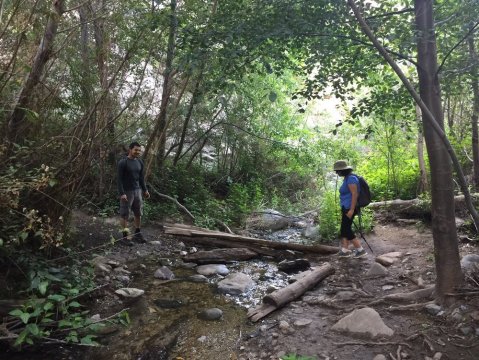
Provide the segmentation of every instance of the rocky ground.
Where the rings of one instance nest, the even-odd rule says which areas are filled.
[[[129,247],[116,245],[103,247],[87,253],[94,261],[100,287],[92,299],[91,313],[103,320],[127,307],[132,323],[127,327],[112,325],[104,329],[101,340],[103,347],[91,350],[63,348],[55,353],[55,358],[76,359],[186,359],[191,360],[214,359],[280,359],[292,354],[314,359],[392,359],[460,359],[471,360],[479,358],[479,285],[473,276],[468,276],[467,283],[457,291],[455,304],[447,309],[437,306],[431,300],[429,287],[434,284],[435,271],[431,231],[419,221],[379,223],[366,238],[374,253],[364,243],[368,257],[359,259],[312,255],[304,256],[314,269],[329,262],[336,271],[301,297],[255,323],[247,319],[247,310],[258,305],[266,293],[287,285],[296,274],[287,274],[278,270],[277,264],[265,259],[228,264],[200,269],[181,260],[183,256],[202,249],[183,244],[176,238],[165,235],[161,227],[149,223],[143,230],[148,243]],[[75,217],[76,237],[89,249],[118,236],[116,219],[98,219],[78,212]],[[231,274],[243,274],[235,291],[219,290]],[[461,256],[479,253],[478,246],[470,242],[460,242]],[[412,294],[417,295],[414,301],[392,294]],[[128,290],[117,292],[121,288],[141,290],[136,295]],[[52,355],[51,348],[44,355]]]

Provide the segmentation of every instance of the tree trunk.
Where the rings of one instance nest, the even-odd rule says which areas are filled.
[[[147,144],[144,155],[146,161],[145,172],[145,178],[149,175],[151,171],[154,157],[156,157],[158,166],[161,170],[163,164],[165,151],[167,123],[167,105],[168,105],[171,93],[171,86],[170,84],[173,71],[172,65],[175,52],[177,25],[176,10],[177,4],[177,0],[171,0],[170,8],[171,12],[170,30],[169,32],[167,53],[164,72],[163,76],[164,80],[162,86],[162,95],[159,113],[157,117],[155,126]]]
[[[445,294],[452,292],[454,288],[462,282],[463,278],[460,266],[460,262],[455,221],[454,196],[453,192],[454,188],[450,158],[442,140],[426,119],[423,119],[424,132],[429,158],[429,163],[431,172],[432,228],[434,243],[437,280],[436,285],[436,294],[440,300],[445,300]],[[437,73],[437,55],[432,0],[415,0],[415,21],[418,32],[418,64],[419,88],[421,98],[434,117],[440,128],[444,130],[443,115],[439,80]]]
[[[421,109],[424,123],[426,143],[430,158],[442,155],[441,151],[446,150],[455,167],[459,183],[464,194],[467,207],[474,221],[475,227],[479,229],[479,215],[474,207],[460,163],[451,145],[444,132],[442,112],[439,111],[440,121],[436,120],[433,112],[440,110],[440,95],[437,74],[437,66],[434,27],[432,20],[432,5],[431,0],[422,0],[415,3],[416,21],[420,30],[419,45],[421,62],[418,66],[420,74],[421,90],[427,98],[423,100],[418,94],[401,69],[374,35],[362,16],[354,0],[348,0],[349,5],[363,30],[374,45],[400,78],[404,85]],[[435,248],[436,267],[438,271],[436,297],[441,302],[445,299],[446,293],[456,285],[460,285],[463,280],[459,262],[457,236],[452,209],[448,208],[452,205],[452,174],[449,171],[449,178],[442,183],[442,176],[448,176],[447,167],[450,171],[449,159],[440,158],[445,162],[445,172],[442,171],[441,161],[437,158],[432,160],[431,172],[434,182],[431,182],[433,205],[433,233]],[[450,182],[451,186],[446,188],[433,188],[439,185],[446,185]],[[432,69],[426,66],[430,60],[436,65]],[[428,39],[424,42],[424,35],[428,35]],[[427,141],[432,140],[441,140],[441,145],[436,141]],[[419,26],[424,19],[426,24]]]
[[[47,23],[44,34],[32,63],[31,69],[21,89],[12,113],[8,121],[8,124],[6,140],[11,143],[21,143],[25,136],[24,131],[28,127],[25,123],[25,117],[30,107],[30,101],[35,87],[39,82],[46,64],[51,56],[54,42],[57,32],[59,22],[64,10],[64,0],[53,0],[52,4],[53,8]]]
[[[311,246],[293,243],[288,243],[278,242],[244,236],[225,233],[217,231],[211,231],[204,229],[199,230],[192,228],[189,229],[184,227],[170,227],[165,226],[165,234],[184,236],[201,237],[208,237],[218,239],[224,239],[229,240],[238,244],[244,243],[245,244],[250,244],[258,246],[264,246],[269,248],[278,249],[299,251],[309,253],[332,254],[336,253],[339,249],[337,247],[324,245],[311,245]]]
[[[474,184],[476,191],[479,187],[479,134],[478,127],[479,105],[479,97],[478,74],[478,61],[479,61],[475,47],[474,40],[474,36],[470,35],[468,39],[468,44],[470,57],[472,66],[470,72],[471,78],[471,82],[473,97],[473,111],[471,119],[472,135],[472,146],[473,162],[474,180]]]
[[[420,171],[420,177],[417,191],[417,195],[421,194],[429,190],[428,178],[427,175],[426,166],[424,158],[424,138],[422,129],[421,112],[420,108],[416,103],[416,113],[418,126],[417,145],[418,162]]]

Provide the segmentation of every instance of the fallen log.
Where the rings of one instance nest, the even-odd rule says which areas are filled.
[[[165,229],[165,234],[198,237],[208,237],[226,240],[231,240],[237,243],[254,244],[252,245],[262,246],[275,249],[289,250],[313,253],[326,254],[338,253],[338,248],[333,246],[323,245],[306,245],[291,243],[276,242],[267,240],[244,236],[225,233],[215,231],[190,229],[170,227],[166,226]]]
[[[202,237],[195,237],[181,236],[178,238],[184,242],[189,242],[205,246],[214,247],[239,248],[245,248],[253,251],[261,255],[266,256],[270,256],[276,259],[284,259],[289,258],[294,255],[284,250],[277,250],[241,243],[234,242],[226,240],[217,239]]]
[[[243,261],[252,259],[258,257],[258,253],[255,252],[246,248],[232,248],[228,249],[217,249],[209,251],[199,251],[195,253],[187,255],[182,260],[189,262],[194,262],[200,264],[223,263],[227,263],[235,261]]]
[[[410,216],[416,216],[420,217],[431,214],[431,207],[430,202],[415,198],[417,199],[405,200],[398,199],[386,201],[374,202],[368,205],[368,208],[375,210],[381,210],[383,209],[396,214],[400,214]],[[455,209],[465,209],[465,200],[464,195],[458,195],[454,197]],[[475,194],[470,194],[475,204],[478,204],[479,194],[477,193]]]
[[[255,308],[249,310],[247,315],[254,323],[277,309],[282,307],[288,303],[300,297],[307,291],[315,286],[324,279],[335,272],[335,270],[330,263],[325,263],[325,264],[309,273],[295,282],[285,287],[265,296],[263,299],[263,304]]]

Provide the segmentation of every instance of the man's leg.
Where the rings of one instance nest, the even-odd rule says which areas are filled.
[[[132,205],[132,210],[134,214],[135,233],[133,239],[134,240],[139,243],[146,243],[146,241],[143,236],[141,232],[141,220],[143,201],[141,193],[141,191],[137,191],[135,194],[135,198]]]
[[[127,197],[128,199],[129,200],[125,201],[120,200],[120,222],[122,237],[120,243],[123,245],[131,246],[134,244],[127,238],[128,236],[129,231],[128,230],[128,226],[129,210],[131,206],[131,203],[132,199],[130,198],[130,194],[127,193]]]

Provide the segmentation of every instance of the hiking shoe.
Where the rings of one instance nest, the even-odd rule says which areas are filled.
[[[360,251],[356,250],[354,252],[354,258],[361,258],[367,255],[367,253],[364,249]]]
[[[133,235],[133,240],[138,243],[146,243],[146,241],[141,232],[138,232]]]
[[[345,252],[341,250],[337,253],[338,257],[346,258],[347,257],[351,257],[352,255],[352,253],[350,251],[346,252]]]

